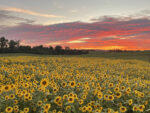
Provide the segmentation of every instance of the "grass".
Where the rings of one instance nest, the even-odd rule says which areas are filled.
[[[13,56],[38,56],[45,57],[43,56],[58,57],[92,57],[101,58],[116,59],[133,60],[131,59],[136,60],[140,60],[148,62],[150,62],[150,51],[144,51],[128,52],[108,52],[96,51],[92,51],[88,54],[82,55],[42,55],[34,54],[18,53],[14,53],[0,54],[0,57]]]
[[[87,55],[83,55],[83,56],[90,57],[98,57],[102,58],[117,59],[121,59],[130,60],[128,59],[132,60],[132,59],[136,60],[140,60],[144,61],[149,62],[150,58],[150,51],[146,51],[132,52],[117,52],[119,53],[115,52],[109,52],[95,51],[91,51],[93,52],[89,52],[91,53]]]

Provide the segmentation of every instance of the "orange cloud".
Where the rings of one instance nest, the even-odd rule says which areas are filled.
[[[36,16],[44,17],[51,18],[65,18],[63,16],[59,16],[51,14],[45,14],[36,12],[29,10],[22,9],[13,7],[6,7],[1,9],[4,10],[14,12],[22,13],[31,15]]]
[[[81,39],[73,40],[66,42],[67,43],[84,43],[88,41],[85,41],[91,38],[79,38]]]
[[[121,49],[136,50],[140,49],[141,50],[146,50],[150,49],[150,37],[149,39],[150,33],[150,19],[144,18],[140,18],[138,19],[122,20],[116,19],[112,21],[109,20],[109,22],[103,21],[89,23],[79,22],[75,22],[65,23],[50,25],[39,25],[25,24],[21,24],[17,26],[11,27],[6,27],[5,29],[1,30],[0,29],[0,34],[7,37],[11,39],[13,37],[18,40],[26,40],[24,43],[31,45],[38,45],[42,44],[47,46],[51,45],[55,46],[56,45],[69,46],[72,48],[77,48],[84,49],[88,48],[97,49]]]

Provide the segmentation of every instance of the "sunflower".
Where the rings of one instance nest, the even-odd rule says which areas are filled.
[[[123,86],[122,85],[121,90],[124,90],[125,88],[125,86]]]
[[[86,112],[86,106],[83,106],[81,109],[82,112]]]
[[[108,100],[108,95],[106,93],[104,96],[105,101],[106,100]]]
[[[95,104],[95,101],[92,101],[90,102],[92,106]]]
[[[19,108],[16,104],[13,108],[15,110],[17,110]]]
[[[94,97],[96,95],[98,91],[96,90],[98,89],[94,89],[93,91]]]
[[[133,106],[132,110],[134,111],[138,111],[138,106]]]
[[[144,97],[144,93],[139,93],[139,97]]]
[[[60,101],[56,104],[61,107],[62,107],[63,103]]]
[[[9,96],[5,96],[5,100],[8,100],[9,98]]]
[[[68,100],[69,103],[74,103],[74,97],[69,97]]]
[[[71,97],[75,95],[71,92],[72,93],[69,93],[70,98]]]
[[[48,99],[46,98],[44,98],[44,102],[47,102]]]
[[[47,104],[44,106],[44,110],[49,110],[51,108],[51,104]]]
[[[28,83],[24,83],[23,86],[24,88],[28,88],[30,85]]]
[[[19,109],[14,109],[14,113],[18,113],[19,111]]]
[[[26,113],[30,112],[29,111],[29,108],[24,108],[23,112],[24,111]]]
[[[128,102],[129,105],[132,105],[133,101],[131,98]]]
[[[21,92],[23,96],[24,95],[27,93],[27,90],[24,90]]]
[[[10,86],[12,89],[16,87],[14,86],[16,85],[12,84]]]
[[[43,113],[48,113],[48,111],[46,110],[44,110]]]
[[[66,106],[65,111],[69,111],[67,110],[71,109],[71,106],[67,105],[69,106]]]
[[[119,87],[117,87],[113,90],[116,92],[119,92]]]
[[[53,93],[54,93],[58,92],[58,88],[53,88]]]
[[[4,85],[4,91],[8,91],[12,88],[11,87],[10,85],[6,85],[5,87]]]
[[[81,97],[84,99],[86,99],[87,96],[85,94]]]
[[[144,105],[140,105],[138,108],[139,111],[142,112],[144,111],[145,107]]]
[[[87,106],[86,109],[88,112],[92,112],[92,107],[91,106]]]
[[[56,113],[56,109],[55,108],[52,112],[52,113]]]
[[[26,76],[26,79],[29,80],[32,78],[30,76]]]
[[[54,101],[57,105],[61,100],[61,96],[57,96],[54,100]]]
[[[117,105],[121,107],[122,105],[122,103],[118,103]]]
[[[43,87],[47,87],[49,84],[49,80],[45,78],[41,80],[40,85]]]
[[[77,83],[77,87],[80,87],[81,83]]]
[[[129,86],[126,90],[127,93],[130,93],[131,92],[131,88]]]
[[[68,97],[68,95],[63,95],[63,100],[67,99]]]
[[[66,81],[65,83],[64,81],[62,84],[62,87],[66,87],[67,85]]]
[[[32,96],[30,96],[29,95],[28,100],[32,100]]]
[[[14,99],[15,97],[15,95],[14,94],[10,94],[9,97],[9,99]]]
[[[119,98],[123,95],[122,94],[121,92],[117,92],[116,95],[117,98]]]
[[[77,94],[75,94],[73,95],[75,99],[78,99]]]
[[[76,82],[74,81],[70,81],[69,84],[69,86],[73,88],[74,86],[75,88]]]
[[[81,99],[79,101],[80,106],[82,104],[83,104],[84,101]]]
[[[101,110],[97,109],[96,108],[95,113],[101,113]]]
[[[109,83],[108,87],[109,85],[109,87],[113,87],[113,83]]]
[[[62,111],[58,111],[57,113],[62,113]]]
[[[12,107],[8,107],[4,110],[8,113],[10,113],[14,110],[13,109]]]
[[[25,100],[26,99],[29,97],[30,97],[31,94],[30,93],[26,93],[24,96]]]
[[[110,101],[114,100],[114,96],[113,95],[109,95],[108,98],[109,102]]]
[[[144,105],[147,105],[148,103],[148,101],[144,101]]]
[[[98,99],[102,99],[103,95],[103,93],[102,92],[98,92],[97,95]]]
[[[124,112],[123,113],[127,111],[127,108],[123,106],[120,107],[120,112]]]
[[[42,105],[42,101],[40,99],[37,103],[38,106],[41,106]]]

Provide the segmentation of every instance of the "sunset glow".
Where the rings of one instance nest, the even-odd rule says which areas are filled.
[[[36,45],[53,46],[60,45],[64,47],[69,46],[70,48],[81,49],[100,49],[107,50],[112,49],[135,50],[150,50],[150,17],[149,13],[150,9],[149,7],[150,3],[148,0],[140,1],[133,0],[132,2],[128,0],[124,3],[124,1],[114,0],[109,0],[103,1],[93,0],[93,3],[89,0],[79,0],[70,2],[67,0],[60,2],[59,0],[51,1],[46,0],[43,2],[40,0],[35,1],[29,0],[21,2],[18,0],[11,1],[10,0],[0,1],[0,35],[5,37],[9,39],[21,40],[21,44],[34,46]],[[106,11],[109,7],[112,11]],[[134,7],[136,2],[137,9]],[[93,4],[94,8],[90,5]],[[29,3],[32,6],[28,6]],[[12,4],[15,2],[17,4]],[[79,8],[76,6],[79,5]],[[69,4],[70,6],[66,5]],[[103,4],[103,6],[100,5]]]

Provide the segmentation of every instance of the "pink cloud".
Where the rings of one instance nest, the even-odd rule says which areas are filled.
[[[132,19],[116,19],[110,18],[109,20],[108,16],[106,20],[105,19],[90,23],[76,22],[68,23],[56,24],[47,26],[39,25],[25,24],[21,24],[17,26],[9,27],[7,27],[2,30],[0,30],[0,34],[10,39],[23,40],[24,40],[24,43],[32,45],[38,45],[42,44],[47,46],[51,44],[53,45],[58,44],[65,46],[69,46],[72,48],[90,48],[101,49],[117,47],[123,49],[150,49],[150,44],[149,46],[150,38],[150,20],[146,18]],[[90,38],[87,40],[80,40],[83,38]],[[72,42],[70,43],[67,42]]]

